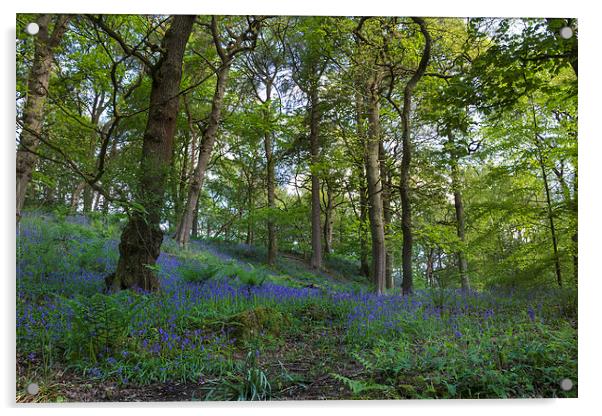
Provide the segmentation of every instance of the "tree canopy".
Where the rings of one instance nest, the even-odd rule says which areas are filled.
[[[17,78],[18,220],[22,206],[28,209],[108,213],[155,224],[157,237],[175,237],[183,247],[192,239],[219,239],[267,247],[267,263],[274,263],[279,252],[305,256],[317,270],[324,267],[322,258],[344,258],[354,262],[379,293],[402,286],[407,294],[415,287],[572,286],[577,285],[577,23],[576,19],[230,16],[196,16],[180,55],[169,70],[165,65],[172,57],[171,33],[177,18],[169,16],[103,15],[53,16],[17,15]],[[152,122],[166,115],[166,100],[174,104],[173,137],[164,136],[161,159],[153,149]],[[23,27],[35,19],[42,27],[39,36],[26,35]],[[156,96],[162,82],[175,82],[163,98]],[[561,28],[571,27],[571,38],[560,36]],[[154,259],[137,260],[150,268]]]

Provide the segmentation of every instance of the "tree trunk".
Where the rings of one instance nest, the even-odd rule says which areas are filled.
[[[541,149],[539,149],[539,160],[542,173],[543,180],[546,197],[546,203],[552,241],[553,249],[554,260],[555,270],[558,286],[561,287],[563,286],[561,271],[560,259],[558,249],[557,237],[552,207],[549,183],[548,182],[547,174],[544,163],[542,154],[541,153]]]
[[[576,217],[575,230],[571,239],[573,243],[573,268],[575,285],[578,286],[578,191],[578,182],[577,167],[575,163],[575,170],[573,184],[573,191],[574,193],[573,198],[573,202],[572,206],[574,211],[575,219]]]
[[[43,205],[46,206],[53,206],[55,203],[55,195],[56,191],[54,187],[46,186],[45,185],[44,192],[44,196]]]
[[[120,258],[115,273],[105,280],[110,291],[136,287],[145,290],[157,290],[160,284],[154,270],[162,242],[163,234],[160,225],[166,182],[173,155],[173,145],[179,102],[178,94],[182,73],[183,54],[196,16],[177,15],[172,18],[171,25],[165,34],[162,44],[162,55],[158,62],[152,69],[152,82],[149,114],[143,138],[142,158],[139,173],[136,199],[146,212],[135,211],[131,216],[121,236],[119,247]]]
[[[559,287],[563,286],[561,271],[560,259],[558,249],[557,237],[551,199],[551,195],[545,163],[540,138],[538,131],[538,125],[536,117],[535,106],[531,100],[532,117],[533,121],[534,140],[537,152],[537,158],[540,166],[546,198],[546,205],[552,241],[555,271],[557,283]]]
[[[456,231],[461,244],[465,244],[464,208],[464,205],[462,201],[462,194],[458,182],[458,167],[455,162],[452,166],[452,186],[454,189],[454,207],[456,211]],[[470,290],[470,282],[468,279],[468,264],[466,260],[466,255],[464,252],[464,248],[460,248],[457,253],[458,259],[458,271],[460,274],[460,281],[462,286],[462,290]]]
[[[409,181],[409,174],[411,162],[411,152],[410,123],[411,103],[413,91],[418,82],[425,72],[430,57],[431,39],[423,19],[415,17],[411,19],[418,24],[425,39],[425,44],[420,63],[416,71],[406,85],[404,91],[402,118],[402,124],[403,128],[402,135],[402,156],[400,178],[400,191],[402,211],[402,231],[403,235],[402,262],[403,279],[402,284],[402,292],[404,295],[412,293],[413,289],[412,255],[413,243]]]
[[[57,47],[65,31],[69,17],[64,15],[57,15],[54,20],[54,29],[50,35],[49,30],[49,25],[52,19],[52,15],[44,14],[39,16],[36,22],[39,27],[39,31],[35,38],[35,48],[33,65],[29,73],[27,97],[23,112],[22,127],[19,139],[16,164],[16,222],[19,222],[27,190],[37,158],[31,151],[36,151],[40,142],[39,135],[41,134],[44,116],[44,108],[47,96],[54,49]]]
[[[426,261],[426,277],[427,285],[430,287],[434,286],[434,277],[433,273],[434,267],[433,269],[434,263],[434,250],[433,248],[429,248]]]
[[[74,191],[71,198],[70,209],[70,213],[75,214],[77,211],[79,205],[79,201],[81,197],[82,192],[85,188],[86,182],[82,182],[77,185],[77,186]]]
[[[365,165],[365,158],[363,163],[358,164],[357,172],[359,176],[359,202],[360,206],[359,229],[360,255],[360,274],[367,277],[370,277],[370,267],[368,261],[368,245],[366,229],[368,207],[367,198],[367,191]],[[365,143],[366,138],[364,126],[364,104],[361,94],[357,92],[355,98],[357,134],[361,142]]]
[[[254,241],[254,221],[253,217],[254,207],[253,192],[254,186],[252,182],[253,181],[249,181],[249,185],[247,189],[248,194],[247,197],[247,211],[248,213],[246,238],[245,243],[248,245],[253,245]]]
[[[311,267],[318,270],[322,267],[321,226],[320,188],[319,176],[317,172],[317,164],[319,163],[320,155],[319,128],[319,118],[317,86],[311,88],[310,98],[310,128],[311,166],[311,221],[312,229],[311,238],[312,246]]]
[[[383,74],[379,72],[371,82],[369,90],[368,115],[369,128],[366,149],[366,167],[368,190],[369,212],[370,223],[372,242],[372,278],[377,294],[383,294],[385,287],[386,256],[382,198],[381,194],[382,188],[380,177],[379,149],[380,137],[380,110],[379,102],[380,96],[379,92]]]
[[[93,198],[93,191],[91,187],[86,185],[84,188],[83,193],[83,211],[84,213],[88,213],[92,210]]]
[[[359,190],[360,198],[360,222],[359,226],[360,236],[360,274],[367,277],[370,277],[370,268],[368,260],[368,245],[366,228],[368,212],[367,196],[366,198],[367,190],[364,181],[365,176],[363,169],[362,170],[361,185]]]
[[[194,165],[196,144],[197,140],[197,136],[191,114],[188,95],[185,95],[181,98],[184,104],[187,121],[187,132],[186,141],[183,147],[183,154],[181,168],[179,175],[179,179],[176,190],[174,190],[174,209],[176,221],[183,211],[183,208],[185,201],[187,179],[194,177]]]
[[[246,234],[245,243],[247,245],[253,245],[254,241],[254,232],[252,224],[250,220],[247,223],[247,230]]]
[[[199,212],[200,198],[197,198],[197,203],[194,210],[193,220],[191,229],[191,233],[192,237],[197,238],[199,238],[199,227],[198,223],[199,221],[198,216]]]
[[[267,178],[267,189],[268,207],[273,213],[276,207],[275,202],[275,162],[273,156],[273,140],[271,131],[264,131],[264,147],[266,160]],[[268,236],[267,249],[267,263],[271,265],[275,264],[277,253],[276,228],[272,215],[269,215],[267,222],[267,230]],[[271,100],[271,92],[272,86],[270,82],[266,82],[266,96],[267,98],[265,102],[266,108],[266,117],[269,117],[269,112]]]
[[[109,210],[109,201],[107,198],[103,197],[103,201],[101,209],[101,211],[103,214],[107,214]],[[107,188],[107,192],[110,193],[110,188]]]
[[[327,180],[326,183],[326,189],[325,218],[323,230],[324,236],[324,253],[329,255],[332,251],[333,229],[334,222],[333,213],[333,201],[332,192]]]
[[[391,178],[386,161],[386,155],[382,139],[379,144],[379,152],[381,176],[382,192],[383,214],[385,237],[386,252],[385,267],[385,284],[387,289],[391,289],[394,287],[394,283],[392,265],[393,255],[392,251],[387,243],[392,215],[390,204],[391,200]]]
[[[94,201],[92,210],[96,212],[97,211],[99,210],[99,204],[101,195],[100,192],[96,192],[94,196]]]
[[[221,117],[221,113],[230,66],[231,65],[223,65],[217,73],[217,82],[213,97],[211,111],[207,127],[204,132],[201,140],[197,164],[190,185],[187,201],[182,216],[178,225],[175,237],[180,246],[185,246],[188,244],[195,212],[204,180],[205,173],[208,166],[215,141]]]
[[[451,162],[451,172],[452,186],[454,198],[454,203],[456,219],[456,225],[457,235],[462,245],[465,243],[465,231],[464,208],[462,198],[460,181],[457,157],[452,149]],[[457,251],[458,268],[461,282],[461,288],[465,291],[470,289],[469,280],[467,270],[467,261],[463,246]],[[450,141],[453,140],[450,136]]]
[[[571,193],[569,187],[566,182],[566,180],[562,172],[555,169],[554,170],[561,187],[565,203],[575,218],[575,230],[571,237],[571,241],[573,246],[572,251],[573,276],[576,286],[578,282],[578,230],[577,232],[578,212],[577,187],[577,171],[575,166],[575,170],[573,182],[573,195],[571,198]],[[576,160],[574,163],[576,166]]]

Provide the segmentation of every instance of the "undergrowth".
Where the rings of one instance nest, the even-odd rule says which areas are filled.
[[[110,231],[98,232],[106,222],[100,218],[86,224],[26,215],[19,231],[17,257],[17,354],[26,374],[19,378],[18,393],[22,399],[25,383],[35,376],[43,386],[52,386],[58,368],[79,374],[94,382],[115,382],[124,386],[137,386],[159,382],[199,383],[199,400],[267,400],[309,388],[312,378],[327,378],[337,386],[333,393],[340,398],[493,398],[516,397],[577,397],[577,367],[576,292],[568,290],[463,292],[448,289],[417,291],[413,296],[375,295],[358,282],[344,291],[344,282],[329,283],[292,262],[283,273],[250,261],[249,254],[240,261],[222,259],[211,253],[193,248],[179,252],[170,242],[158,262],[163,290],[155,294],[126,291],[115,294],[103,294],[104,276],[114,270],[117,259],[118,221]],[[302,374],[292,374],[285,368],[311,354],[317,358]],[[569,377],[576,387],[569,391],[560,390],[559,381]]]

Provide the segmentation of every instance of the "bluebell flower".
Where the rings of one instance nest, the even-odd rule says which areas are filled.
[[[529,317],[532,323],[533,322],[535,321],[535,312],[531,306],[530,305],[527,312]]]

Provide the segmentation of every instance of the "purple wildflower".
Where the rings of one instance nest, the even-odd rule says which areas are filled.
[[[533,322],[535,321],[535,312],[531,306],[530,305],[527,312],[529,317],[532,323]]]

